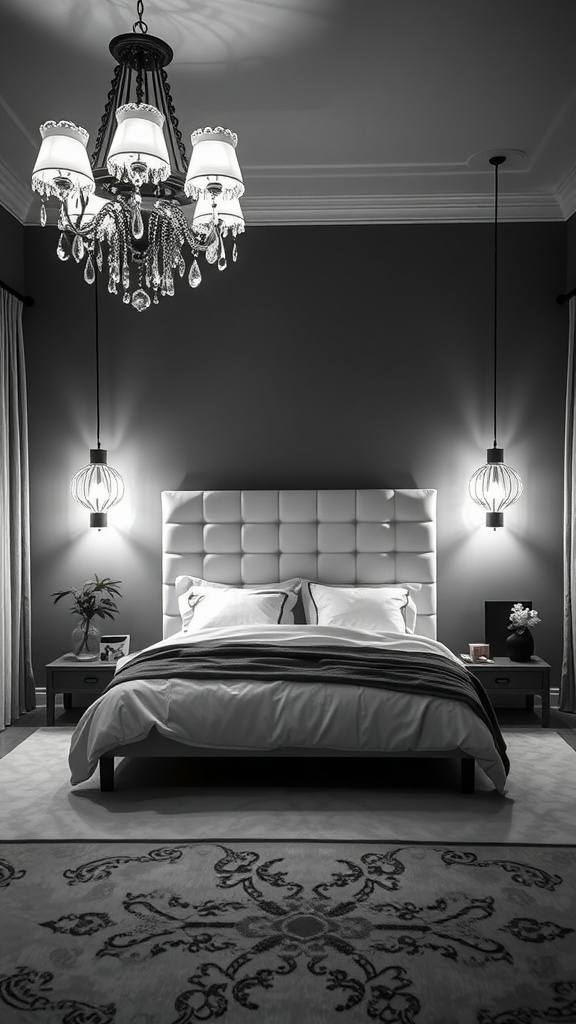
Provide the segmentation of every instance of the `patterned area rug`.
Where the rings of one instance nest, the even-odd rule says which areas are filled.
[[[158,842],[90,842],[0,843],[0,1020],[5,1024],[190,1024],[217,1020],[231,1024],[323,1024],[328,1022],[400,1024],[533,1024],[576,1021],[576,847],[556,847],[361,842],[215,841],[158,844]]]

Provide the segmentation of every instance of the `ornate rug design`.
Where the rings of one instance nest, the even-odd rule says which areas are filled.
[[[216,1021],[232,1024],[320,1024],[342,1020],[342,1024],[534,1024],[576,1021],[576,847],[278,841],[174,843],[0,843],[0,1018],[4,1024],[187,1024]]]

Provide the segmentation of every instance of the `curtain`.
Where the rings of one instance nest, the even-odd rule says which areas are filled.
[[[31,654],[30,600],[29,486],[26,384],[22,322],[22,302],[0,287],[0,677],[0,731],[23,713],[36,707]]]
[[[575,666],[576,644],[576,524],[576,388],[575,336],[576,330],[576,297],[569,300],[569,328],[567,374],[565,436],[564,497],[564,599],[563,654],[560,688],[559,709],[566,712],[576,713],[576,681]]]

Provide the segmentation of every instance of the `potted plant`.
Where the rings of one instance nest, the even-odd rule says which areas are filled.
[[[79,660],[96,660],[99,656],[100,630],[92,623],[95,617],[112,619],[119,610],[114,599],[122,596],[119,589],[121,582],[105,577],[100,579],[95,572],[94,579],[84,582],[80,588],[73,587],[67,590],[53,593],[55,604],[63,598],[69,595],[72,599],[71,613],[79,617],[79,621],[72,634],[72,651]]]
[[[537,610],[525,608],[521,603],[517,603],[512,606],[508,628],[510,634],[507,638],[506,644],[509,658],[513,661],[522,662],[530,660],[534,651],[534,639],[530,629],[541,621]]]

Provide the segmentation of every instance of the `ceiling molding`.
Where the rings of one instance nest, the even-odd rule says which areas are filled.
[[[562,210],[565,220],[568,220],[576,211],[576,168],[575,166],[564,179],[557,190],[556,195],[559,205]]]
[[[247,195],[243,198],[242,205],[248,224],[261,225],[376,224],[397,223],[472,223],[493,221],[493,197],[486,195],[462,194],[375,195],[365,196],[350,194],[329,196],[288,196],[268,197]],[[535,193],[500,195],[499,220],[508,222],[565,221],[576,209],[576,169],[565,181],[557,196]],[[38,226],[39,222],[38,206],[29,189],[16,179],[0,158],[0,203],[23,224]],[[49,212],[49,224],[56,224],[56,208],[51,204]]]
[[[28,220],[32,199],[30,188],[25,185],[15,176],[10,168],[0,156],[0,204],[19,221],[24,224]]]
[[[494,216],[493,199],[489,196],[467,195],[359,196],[354,194],[323,197],[278,197],[272,198],[244,197],[241,203],[248,223],[255,224],[301,224],[357,224],[491,222]],[[537,193],[522,195],[502,196],[499,208],[499,219],[503,221],[564,221],[563,211],[555,197]]]

